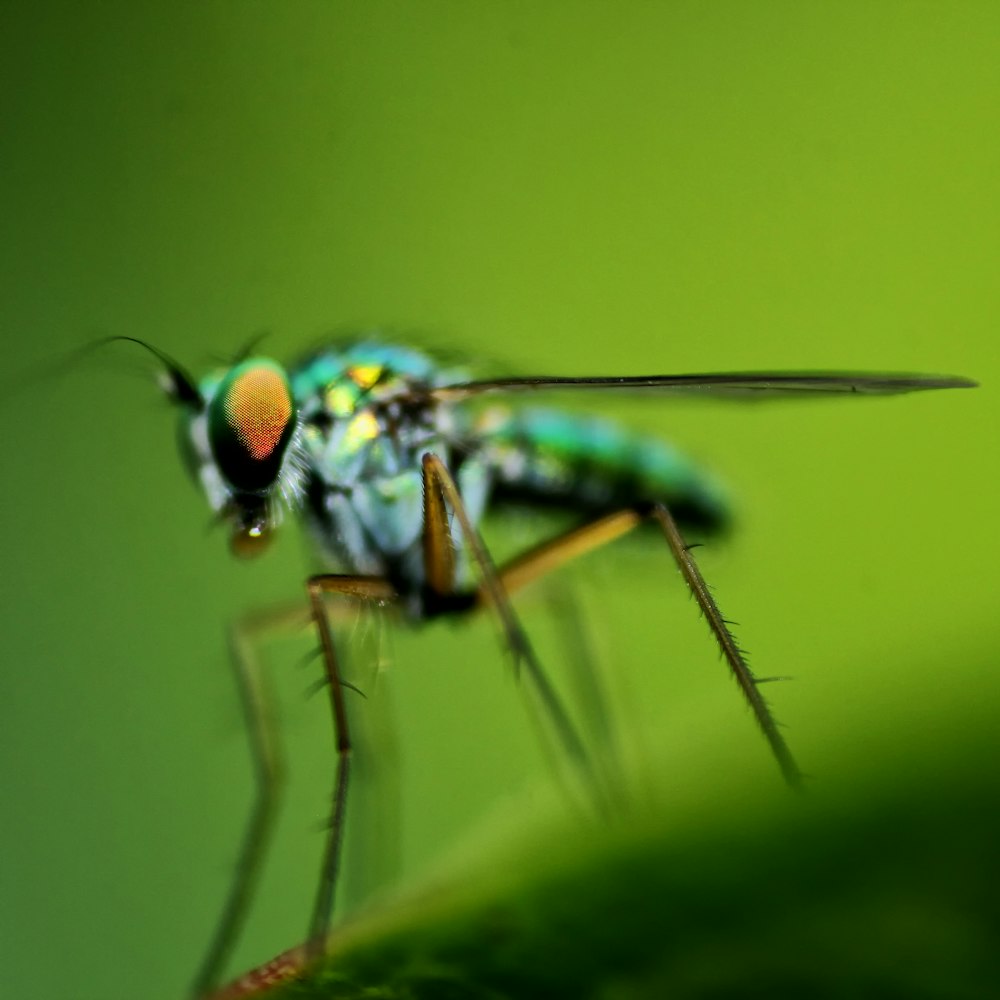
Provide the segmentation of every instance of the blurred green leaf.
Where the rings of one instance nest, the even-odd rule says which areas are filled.
[[[351,922],[334,935],[330,956],[295,980],[268,994],[268,998],[476,998],[591,997],[618,1000],[651,997],[987,998],[995,996],[1000,973],[997,947],[1000,821],[997,773],[988,732],[976,743],[960,725],[954,732],[964,750],[943,759],[940,744],[916,751],[906,771],[858,772],[856,787],[832,796],[818,786],[804,797],[763,794],[747,788],[702,789],[675,811],[664,801],[644,817],[624,817],[606,826],[579,820],[557,822],[483,849],[477,861],[458,862],[451,871]],[[252,990],[227,994],[244,997],[263,995]]]

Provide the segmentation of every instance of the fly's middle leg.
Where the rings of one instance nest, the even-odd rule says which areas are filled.
[[[379,577],[328,574],[311,577],[307,585],[311,612],[318,634],[332,713],[337,757],[330,819],[315,901],[307,937],[307,959],[320,957],[325,948],[331,922],[343,837],[352,750],[344,695],[345,687],[338,660],[325,604],[325,596],[333,594],[361,600],[384,603],[396,601],[398,596],[391,583]]]

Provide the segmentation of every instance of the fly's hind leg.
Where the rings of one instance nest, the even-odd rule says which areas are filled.
[[[703,613],[729,667],[754,715],[789,786],[798,791],[802,786],[802,775],[759,687],[761,681],[755,678],[730,628],[730,623],[723,616],[695,560],[667,506],[662,503],[653,504],[649,514],[658,524],[686,583]]]
[[[505,591],[510,593],[577,557],[602,546],[628,533],[647,520],[655,521],[662,533],[685,581],[706,619],[724,657],[766,739],[788,785],[797,790],[802,787],[801,773],[759,688],[761,681],[755,678],[704,578],[666,503],[649,503],[608,514],[541,544],[512,560],[499,570],[499,581]]]

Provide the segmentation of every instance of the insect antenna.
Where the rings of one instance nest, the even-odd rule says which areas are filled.
[[[81,354],[113,342],[127,342],[137,344],[153,355],[163,364],[168,382],[166,386],[167,394],[180,403],[190,405],[199,411],[204,408],[204,401],[193,380],[181,365],[164,352],[145,341],[131,336],[116,335],[100,339],[81,349]]]
[[[98,349],[110,343],[124,341],[138,344],[154,355],[164,367],[168,382],[166,392],[175,400],[201,410],[204,402],[194,383],[183,367],[168,355],[139,338],[121,335],[116,335],[96,339],[70,351],[53,361],[46,361],[25,372],[20,372],[16,381],[0,385],[0,398],[6,400],[50,380],[59,378],[75,370],[82,361]]]

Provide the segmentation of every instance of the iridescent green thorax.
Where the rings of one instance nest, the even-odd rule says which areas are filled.
[[[408,383],[439,384],[441,369],[428,356],[408,348],[368,341],[334,349],[316,353],[297,366],[292,375],[293,394],[301,402],[321,396],[339,408],[351,400],[357,401],[378,385],[383,390],[379,393],[384,399],[387,390],[398,389]]]
[[[423,525],[423,491],[421,460],[424,453],[434,452],[453,468],[468,509],[478,523],[484,509],[487,482],[477,461],[463,461],[464,436],[459,410],[427,398],[426,389],[456,379],[456,372],[446,372],[425,355],[405,348],[368,342],[316,354],[296,369],[291,379],[302,423],[302,449],[310,474],[306,490],[308,515],[316,536],[327,551],[355,572],[388,576],[405,593],[419,592],[423,579],[421,536]],[[455,535],[455,550],[461,552],[461,540]],[[464,559],[459,559],[459,573],[465,573]]]

